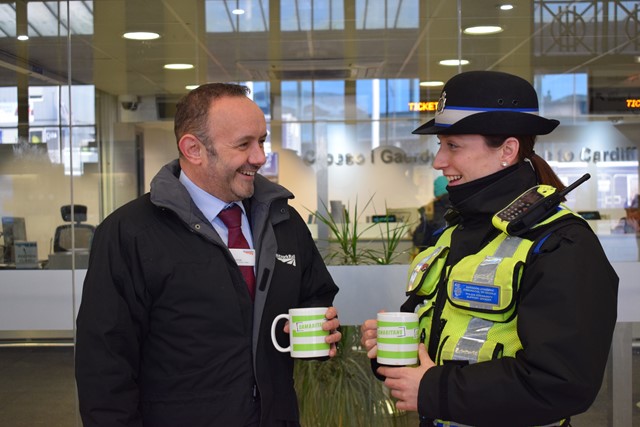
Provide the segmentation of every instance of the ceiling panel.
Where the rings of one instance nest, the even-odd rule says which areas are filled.
[[[329,16],[326,4],[334,7],[331,16],[342,20],[328,25],[326,21],[310,22],[302,9],[298,14],[300,28],[316,25],[344,29],[336,30],[226,32],[206,32],[207,22],[229,21],[228,28],[246,28],[243,19],[227,12],[237,2],[213,1],[206,8],[204,1],[172,0],[103,0],[70,2],[72,30],[70,62],[67,52],[67,35],[34,36],[26,43],[15,40],[11,25],[0,25],[0,85],[16,85],[16,72],[31,75],[32,84],[52,84],[59,81],[96,85],[99,90],[113,94],[134,93],[141,96],[184,93],[186,85],[213,80],[292,79],[414,78],[445,81],[459,71],[458,67],[442,67],[438,60],[462,57],[472,63],[460,69],[490,69],[509,71],[530,79],[537,72],[557,73],[588,72],[592,87],[621,87],[640,88],[640,65],[636,60],[640,53],[638,16],[633,14],[632,2],[514,1],[515,10],[500,13],[492,0],[463,0],[460,14],[457,9],[458,2],[447,0],[415,1],[418,26],[403,29],[397,18],[408,14],[389,7],[384,17],[379,16],[383,7],[373,13],[372,2],[351,1],[313,2],[326,9],[313,11],[316,16]],[[66,16],[66,2],[31,2],[27,12],[35,16],[26,18],[41,34],[66,31],[66,25],[59,25],[54,16]],[[275,28],[282,24],[269,5],[276,11],[292,2],[255,0],[251,3],[253,19]],[[460,28],[472,24],[501,24],[505,30],[497,35],[481,36],[460,35]],[[124,40],[121,34],[134,29],[159,32],[161,39],[149,41]],[[188,62],[196,65],[194,70],[168,71],[161,67],[168,62]],[[5,17],[16,11],[11,2],[0,3],[0,14]],[[615,11],[620,23],[605,22],[604,16]],[[206,16],[206,10],[221,10],[225,10],[224,16]],[[369,4],[368,14],[359,17],[358,7]],[[62,11],[52,11],[52,4],[63,5]],[[411,1],[387,3],[391,5],[411,5]],[[13,16],[18,25],[26,17]],[[335,4],[341,5],[340,14],[335,11]],[[50,22],[52,28],[44,29],[45,22]],[[356,27],[373,28],[360,31]]]

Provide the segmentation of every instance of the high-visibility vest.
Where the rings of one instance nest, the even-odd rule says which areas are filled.
[[[464,364],[488,361],[507,356],[513,356],[523,348],[517,332],[517,301],[523,269],[534,244],[533,240],[501,233],[478,252],[467,256],[452,266],[445,266],[455,225],[444,230],[435,245],[418,254],[412,263],[408,275],[407,295],[416,294],[425,298],[416,309],[420,320],[419,328],[421,338],[427,347],[437,294],[443,289],[448,294],[440,316],[442,329],[434,361],[438,366],[450,361]],[[567,215],[579,216],[562,205],[557,212],[536,226],[546,225],[559,220]],[[437,425],[467,427],[461,424],[437,420]],[[549,425],[561,425],[564,420]],[[444,279],[446,286],[438,286]]]

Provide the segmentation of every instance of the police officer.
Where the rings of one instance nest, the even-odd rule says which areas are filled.
[[[560,122],[539,116],[536,90],[524,79],[501,72],[475,71],[460,74],[449,80],[443,89],[435,118],[412,133],[437,135],[440,146],[433,165],[446,176],[452,210],[447,214],[448,225],[435,244],[413,259],[407,287],[408,298],[401,310],[419,312],[422,343],[419,348],[419,366],[406,367],[376,367],[376,320],[367,320],[362,326],[362,339],[375,370],[397,400],[398,409],[418,411],[422,426],[568,426],[570,417],[587,410],[594,400],[601,385],[616,320],[618,279],[595,234],[583,220],[562,204],[552,206],[539,221],[527,227],[509,227],[515,216],[495,216],[530,188],[541,184],[545,195],[565,188],[546,162],[534,152],[535,135],[549,134]]]

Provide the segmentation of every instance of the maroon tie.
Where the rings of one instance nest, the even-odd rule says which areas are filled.
[[[241,225],[241,220],[242,210],[237,204],[233,204],[232,206],[221,211],[218,216],[224,223],[228,230],[228,247],[236,249],[250,249],[249,245],[242,232]],[[254,266],[239,266],[248,288],[250,295],[253,301],[255,294],[255,281]]]

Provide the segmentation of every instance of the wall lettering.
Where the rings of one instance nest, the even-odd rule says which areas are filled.
[[[369,156],[361,152],[331,153],[327,154],[327,166],[360,166],[365,164],[368,157],[371,164],[382,164],[386,165],[399,164],[432,165],[436,152],[425,150],[416,154],[409,154],[396,147],[382,148],[375,150],[371,150]],[[609,150],[596,150],[588,147],[584,147],[577,151],[562,149],[556,151],[546,150],[542,153],[542,157],[547,161],[570,162],[576,161],[592,163],[626,161],[638,161],[638,147],[619,147]],[[317,161],[315,150],[308,150],[303,153],[302,158],[305,164],[312,165]]]
[[[617,147],[611,150],[595,150],[584,146],[576,155],[576,152],[569,150],[560,150],[553,152],[549,150],[545,150],[542,157],[548,161],[568,162],[577,161],[592,163],[605,162],[628,161],[638,161],[637,147]]]

